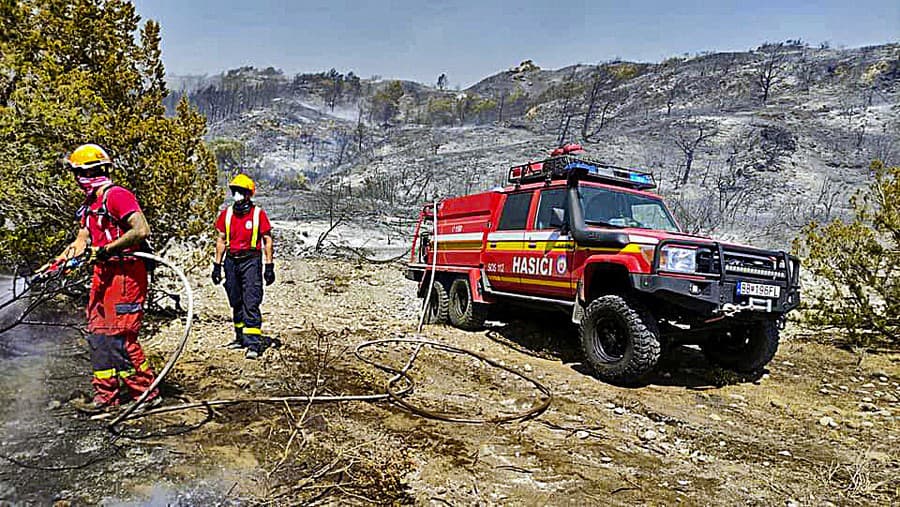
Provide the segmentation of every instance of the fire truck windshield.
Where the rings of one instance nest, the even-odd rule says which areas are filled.
[[[586,224],[619,227],[628,227],[680,232],[669,212],[661,200],[625,192],[590,186],[582,185],[579,190]]]

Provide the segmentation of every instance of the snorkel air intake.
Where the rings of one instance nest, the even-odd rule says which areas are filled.
[[[579,191],[579,178],[583,170],[572,170],[569,174],[567,180],[567,211],[569,231],[576,244],[582,246],[604,248],[624,248],[629,242],[629,238],[626,233],[608,230],[591,230],[586,227]]]

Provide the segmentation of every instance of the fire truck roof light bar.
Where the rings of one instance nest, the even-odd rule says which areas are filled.
[[[510,184],[519,184],[567,177],[572,171],[581,170],[585,178],[615,185],[642,190],[653,189],[656,185],[652,173],[584,160],[569,156],[562,156],[548,159],[543,161],[530,163],[512,167],[509,171],[508,180]]]

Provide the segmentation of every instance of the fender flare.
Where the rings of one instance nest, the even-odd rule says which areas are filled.
[[[596,254],[585,259],[580,272],[577,277],[579,281],[579,290],[578,297],[580,301],[586,301],[586,296],[591,293],[591,285],[594,272],[598,267],[605,266],[619,266],[623,268],[626,274],[637,273],[641,272],[640,265],[637,259],[633,255],[601,254]],[[631,280],[628,276],[628,284],[631,285]]]

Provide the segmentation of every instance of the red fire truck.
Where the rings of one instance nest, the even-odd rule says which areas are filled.
[[[419,283],[419,296],[425,299],[430,285],[428,320],[434,323],[446,321],[461,329],[476,330],[482,326],[494,307],[520,305],[565,309],[577,325],[583,356],[599,377],[614,383],[639,383],[657,364],[663,350],[677,344],[698,344],[712,363],[741,372],[758,371],[774,357],[786,314],[800,304],[799,260],[783,251],[772,251],[731,244],[682,232],[659,195],[648,191],[656,187],[652,173],[605,164],[585,158],[579,145],[556,149],[549,159],[511,167],[508,188],[448,199],[422,206],[406,277]]]

